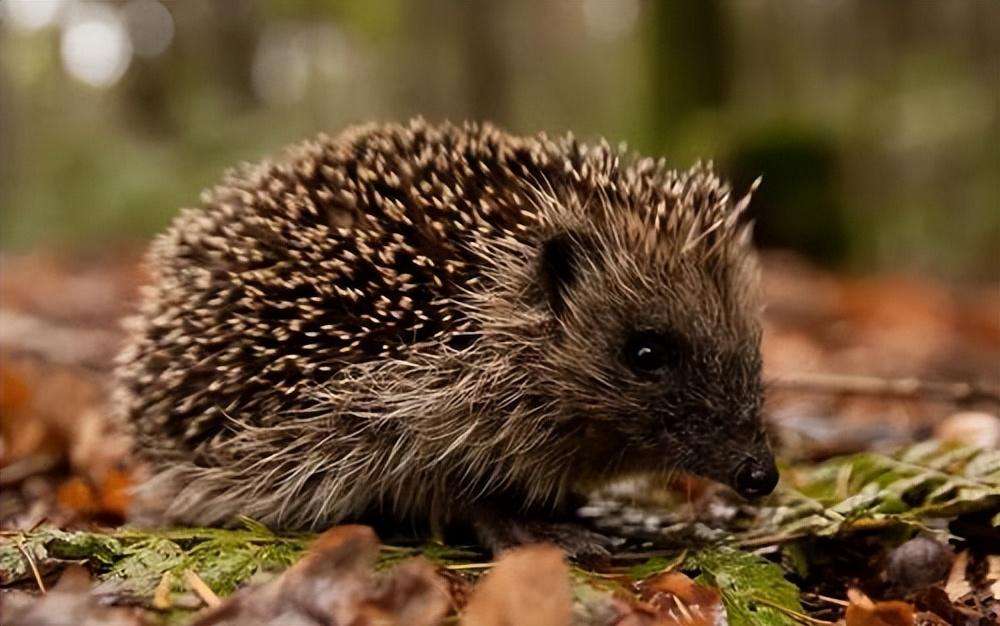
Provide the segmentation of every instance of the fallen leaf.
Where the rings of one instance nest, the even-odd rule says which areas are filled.
[[[450,606],[445,583],[427,562],[416,560],[399,565],[380,577],[375,577],[373,570],[379,550],[379,542],[373,531],[366,526],[346,525],[327,530],[313,543],[306,556],[274,581],[240,590],[196,621],[194,626],[211,626],[253,624],[280,626],[292,623],[303,626],[342,624],[358,626],[434,626],[444,617]]]
[[[0,368],[0,414],[7,415],[20,411],[28,402],[30,398],[30,390],[24,380],[14,371],[7,367]]]
[[[914,626],[914,609],[910,604],[900,601],[887,601],[875,602],[858,589],[849,589],[847,595],[850,603],[847,608],[845,616],[846,626]]]
[[[698,584],[681,572],[667,572],[650,577],[639,584],[640,597],[654,608],[661,623],[665,626],[712,626],[726,615],[718,590]]]
[[[953,603],[941,587],[929,587],[909,596],[914,605],[935,616],[948,626],[977,626],[984,614],[974,606],[967,606],[963,603]],[[918,622],[922,626],[924,622]]]
[[[60,506],[82,516],[89,516],[95,513],[98,509],[97,496],[94,491],[82,478],[75,476],[60,485],[57,491],[57,500]]]
[[[985,578],[987,582],[990,582],[990,591],[994,598],[1000,601],[1000,555],[990,555],[985,558],[987,558],[988,570]]]
[[[954,626],[956,624],[950,623],[935,613],[929,612],[916,612],[915,617],[916,623],[920,626]]]
[[[966,550],[957,555],[953,563],[944,588],[949,598],[952,602],[956,602],[963,597],[972,592],[972,588],[967,578],[968,554]]]
[[[465,626],[567,626],[571,623],[572,609],[572,600],[569,582],[569,570],[562,552],[557,547],[546,545],[536,545],[511,550],[503,554],[497,564],[473,590],[461,623]]]
[[[441,578],[429,562],[419,558],[410,560],[394,567],[387,575],[380,578],[372,595],[368,598],[363,613],[368,621],[361,623],[383,626],[436,626],[447,613],[450,607],[448,583]]]
[[[83,518],[99,515],[111,516],[122,520],[126,518],[131,496],[129,491],[132,485],[132,481],[128,473],[119,469],[112,469],[105,474],[96,488],[87,480],[79,476],[70,477],[57,488],[56,497],[60,506]]]
[[[57,584],[44,595],[39,596],[18,592],[4,593],[4,602],[0,602],[0,622],[6,626],[59,626],[72,623],[76,626],[142,626],[146,623],[138,611],[127,609],[102,606],[90,592],[90,577],[84,568],[76,566],[67,569]]]
[[[131,501],[131,490],[133,486],[133,481],[130,473],[121,469],[111,469],[103,478],[100,489],[100,504],[102,511],[125,520]]]

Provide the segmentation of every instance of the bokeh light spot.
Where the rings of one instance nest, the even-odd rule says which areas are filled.
[[[85,10],[76,11],[69,18],[62,33],[60,50],[64,68],[74,78],[95,87],[108,87],[116,83],[124,74],[131,60],[132,46],[123,19],[112,7],[100,4],[88,4],[82,6]]]
[[[168,48],[174,35],[174,22],[171,13],[162,3],[155,0],[132,0],[123,7],[123,15],[128,27],[134,52],[138,55],[144,57],[154,57],[160,55]]]
[[[12,26],[19,30],[34,31],[53,25],[58,17],[65,0],[9,0],[5,2],[0,2],[0,18],[8,19]]]

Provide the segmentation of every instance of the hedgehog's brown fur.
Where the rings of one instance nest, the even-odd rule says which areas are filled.
[[[245,167],[204,197],[201,208],[186,210],[154,244],[149,259],[154,281],[146,291],[119,369],[118,402],[155,474],[147,486],[166,520],[213,525],[243,514],[277,527],[317,527],[377,510],[398,519],[466,520],[481,503],[510,514],[559,508],[570,493],[637,471],[664,473],[679,467],[728,482],[735,464],[749,453],[771,463],[759,424],[760,371],[755,262],[742,212],[748,196],[737,202],[706,165],[678,174],[656,161],[631,157],[604,144],[588,147],[571,138],[513,137],[489,125],[435,126],[416,119],[407,125],[371,125],[296,145],[284,160]],[[664,328],[679,339],[676,362],[654,381],[635,376],[620,360],[623,336],[642,328]]]

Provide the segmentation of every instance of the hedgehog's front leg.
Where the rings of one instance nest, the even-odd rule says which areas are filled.
[[[472,525],[478,541],[495,555],[507,549],[525,544],[546,542],[555,544],[562,548],[570,558],[578,560],[594,560],[607,557],[615,542],[612,538],[586,528],[581,522],[561,519],[549,519],[504,511],[499,507],[491,505],[480,505],[473,511]]]

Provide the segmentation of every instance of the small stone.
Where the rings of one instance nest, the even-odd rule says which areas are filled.
[[[942,580],[949,571],[954,555],[948,546],[931,538],[920,536],[903,543],[889,554],[885,575],[886,579],[905,590],[915,590],[924,588]]]
[[[935,431],[936,438],[965,445],[988,449],[1000,448],[1000,417],[986,412],[970,411],[965,411],[952,414],[938,425]]]

